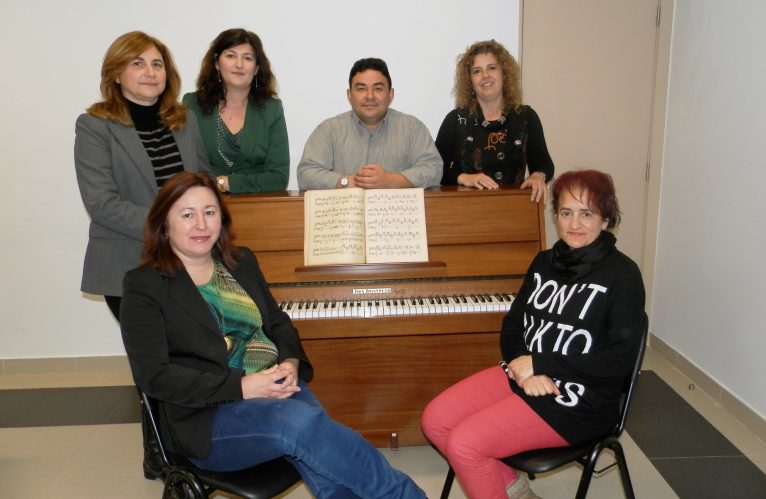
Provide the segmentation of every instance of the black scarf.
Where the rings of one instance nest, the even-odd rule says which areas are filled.
[[[615,250],[616,238],[612,233],[605,230],[602,230],[597,239],[590,244],[581,248],[572,249],[561,239],[556,242],[552,248],[552,264],[554,268],[563,278],[567,282],[571,282],[582,277],[590,272],[592,268],[601,262],[611,254]]]

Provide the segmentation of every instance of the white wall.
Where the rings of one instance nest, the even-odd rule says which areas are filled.
[[[766,63],[764,59],[766,4],[760,0],[725,2],[714,0],[676,0],[672,45],[657,254],[652,305],[652,331],[757,412],[766,417],[766,393],[764,389],[764,354],[766,350],[766,331],[763,325],[766,290],[766,265],[763,202],[766,183],[766,149],[764,137],[766,113]]]
[[[0,94],[4,99],[4,111],[0,116],[0,147],[5,186],[0,202],[0,277],[0,358],[57,357],[124,354],[117,326],[102,300],[79,293],[82,260],[87,239],[87,218],[77,190],[72,155],[75,118],[99,97],[100,65],[107,46],[123,32],[139,29],[156,36],[171,48],[183,79],[184,91],[192,91],[201,58],[213,38],[224,29],[241,26],[259,33],[279,81],[289,131],[292,169],[290,188],[297,188],[294,171],[308,135],[322,119],[349,109],[345,96],[349,67],[360,57],[379,56],[388,62],[396,92],[393,107],[420,117],[435,135],[445,114],[452,108],[451,90],[456,56],[475,40],[495,38],[517,55],[519,23],[519,1],[487,0],[479,4],[456,0],[390,0],[376,4],[326,0],[196,2],[143,0],[116,3],[100,0],[1,0],[0,5],[0,57],[4,64],[0,81]]]

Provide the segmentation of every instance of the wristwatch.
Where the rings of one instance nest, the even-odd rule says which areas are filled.
[[[343,188],[347,187],[349,183],[349,178],[347,175],[343,175],[340,179],[339,184],[340,182],[340,187]]]

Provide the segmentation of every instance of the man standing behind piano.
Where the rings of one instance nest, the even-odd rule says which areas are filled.
[[[378,58],[366,58],[356,62],[350,71],[347,95],[352,110],[328,119],[321,123],[310,136],[304,148],[303,156],[297,168],[297,176],[300,190],[355,187],[369,188],[390,188],[427,187],[439,185],[442,173],[442,160],[428,130],[422,122],[414,117],[389,108],[395,94],[386,62]]]

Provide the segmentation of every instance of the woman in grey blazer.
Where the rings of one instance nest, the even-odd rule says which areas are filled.
[[[104,296],[112,312],[118,320],[123,275],[130,269],[137,266],[143,242],[143,227],[148,210],[160,186],[175,173],[185,170],[210,173],[209,167],[194,116],[178,103],[180,88],[180,78],[168,48],[158,40],[141,32],[129,32],[117,38],[107,50],[101,69],[101,101],[94,104],[77,119],[74,157],[78,184],[83,202],[90,217],[89,240],[85,256],[81,288],[83,292]]]

